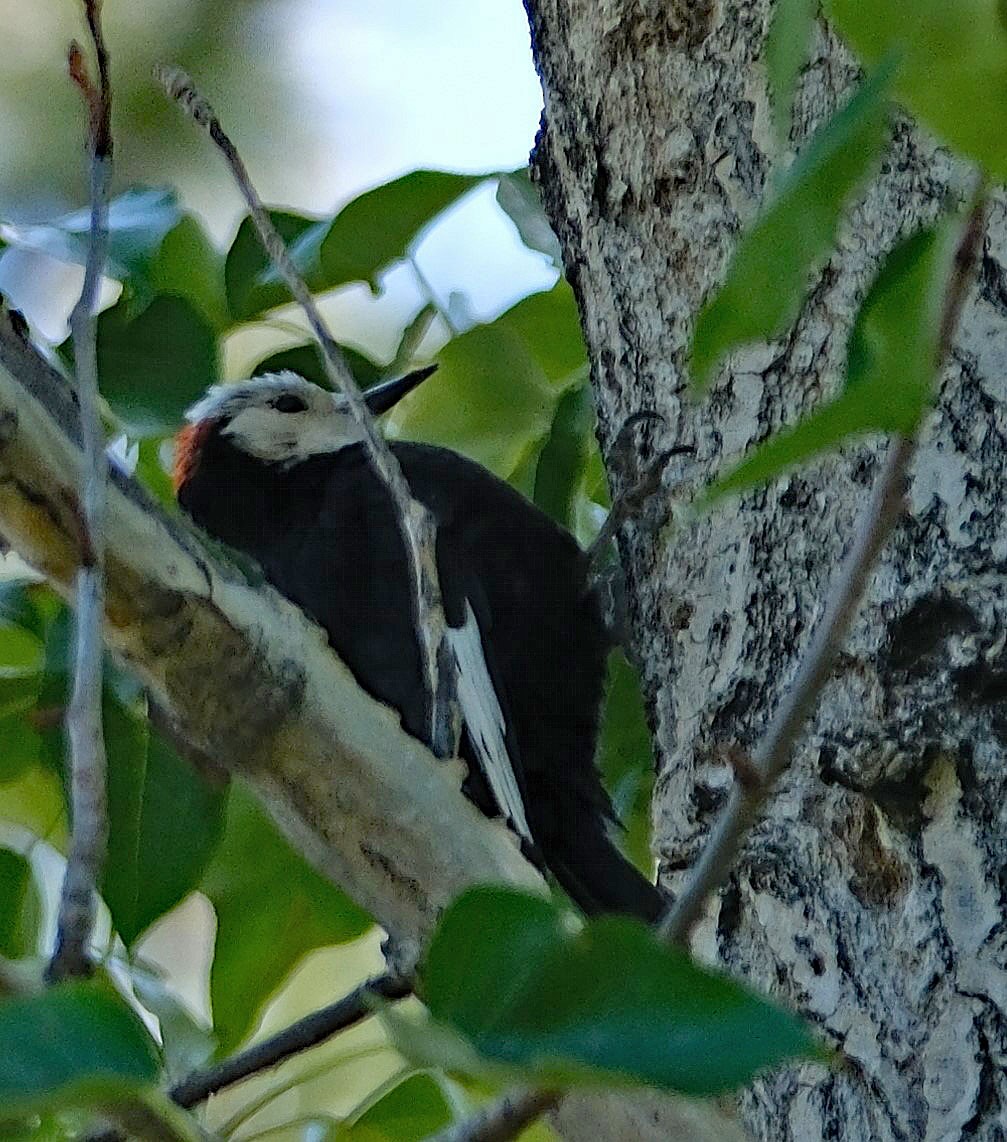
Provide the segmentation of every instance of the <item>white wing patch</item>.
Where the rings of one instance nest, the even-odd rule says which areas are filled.
[[[446,636],[457,663],[457,686],[459,702],[470,740],[501,811],[524,838],[531,841],[531,835],[520,790],[505,742],[506,724],[486,663],[478,624],[470,603],[466,599],[466,622],[461,628],[448,628]]]

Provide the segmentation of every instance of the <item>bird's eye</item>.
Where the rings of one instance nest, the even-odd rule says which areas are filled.
[[[272,408],[282,413],[295,413],[305,411],[307,405],[301,397],[288,393],[278,396],[271,404]]]

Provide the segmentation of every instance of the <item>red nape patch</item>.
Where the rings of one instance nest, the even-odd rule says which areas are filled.
[[[187,425],[177,434],[174,444],[174,458],[172,480],[175,493],[193,476],[198,467],[202,447],[216,424],[216,420],[210,419]]]

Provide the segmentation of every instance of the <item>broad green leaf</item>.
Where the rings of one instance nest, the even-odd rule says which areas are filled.
[[[765,57],[771,97],[774,124],[779,140],[784,147],[789,139],[793,101],[798,77],[807,60],[812,30],[818,7],[818,0],[776,0],[765,45]]]
[[[47,617],[58,604],[52,590],[45,584],[23,579],[13,579],[0,582],[0,622],[6,625],[18,627],[34,635],[40,642],[44,637]]]
[[[592,451],[596,446],[594,434],[595,417],[590,389],[586,383],[565,393],[558,404],[549,436],[539,456],[535,475],[534,502],[560,524],[572,530],[575,525],[576,500],[583,486],[587,467]]]
[[[218,378],[217,340],[208,321],[184,297],[160,295],[136,317],[129,317],[129,305],[124,299],[98,316],[97,347],[101,391],[131,437],[163,436],[179,428],[185,410]]]
[[[0,673],[0,716],[8,716],[22,713],[34,707],[38,700],[44,675],[38,670],[23,671],[13,671]]]
[[[34,764],[11,780],[4,779],[0,786],[0,820],[19,826],[64,852],[67,838],[65,803],[60,778],[47,764]],[[41,754],[41,742],[36,740],[37,749]],[[5,727],[0,727],[0,734],[7,732]]]
[[[174,507],[176,500],[171,478],[162,461],[161,450],[164,441],[156,437],[151,437],[138,442],[138,455],[135,476],[150,493],[165,506]]]
[[[493,175],[462,175],[445,172],[418,170],[367,192],[345,206],[334,219],[308,217],[284,211],[270,211],[271,218],[312,292],[330,290],[354,281],[365,281],[374,286],[378,275],[393,262],[404,257],[423,229],[460,197]],[[228,302],[233,319],[244,322],[290,301],[290,294],[262,249],[250,219],[243,220],[227,255],[225,273]]]
[[[241,223],[226,256],[225,265],[226,294],[230,312],[235,321],[247,321],[268,310],[287,303],[291,300],[286,286],[279,280],[263,248],[251,219],[247,216]],[[269,214],[271,221],[286,244],[295,264],[313,292],[318,292],[326,286],[319,255],[321,242],[330,225],[328,219],[312,219],[286,211],[272,210]]]
[[[760,339],[768,340],[780,335],[796,317],[813,269],[831,250],[842,209],[878,164],[888,130],[887,91],[894,67],[888,62],[869,77],[852,99],[819,131],[786,174],[773,201],[749,232],[742,237],[722,286],[703,307],[697,319],[692,346],[692,372],[695,387],[704,388],[722,357],[736,347]]]
[[[648,728],[638,674],[620,650],[609,655],[607,684],[598,755],[598,762],[605,786],[611,796],[616,816],[623,827],[622,846],[639,869],[650,878],[653,874],[654,858],[651,849],[651,803],[654,780],[654,762],[652,738]]]
[[[27,707],[19,712],[10,712],[0,715],[0,784],[6,784],[24,777],[42,758],[42,741],[40,733],[33,723],[34,708]],[[0,796],[0,816],[8,819],[7,814],[9,791],[5,789]]]
[[[1002,5],[991,0],[958,0],[953,5],[940,0],[923,0],[909,5],[893,0],[873,0],[868,5],[855,0],[825,0],[824,8],[833,25],[870,67],[894,51],[901,54],[901,64],[894,86],[894,94],[911,111],[955,149],[978,161],[998,182],[1007,179],[1007,150],[1003,142],[1003,125],[1007,111],[1007,34]]]
[[[25,1102],[89,1080],[104,1078],[141,1084],[157,1082],[159,1063],[156,1047],[137,1016],[106,982],[100,980],[53,986],[34,997],[0,1000],[0,1105],[6,1112]]]
[[[230,323],[224,281],[224,255],[215,247],[197,219],[191,215],[185,215],[165,236],[150,269],[150,288],[154,295],[173,295],[185,298],[193,305],[216,331],[223,330]]]
[[[0,956],[12,960],[36,954],[41,914],[41,905],[30,862],[23,855],[6,848],[0,848]]]
[[[701,1097],[743,1085],[759,1071],[796,1057],[822,1057],[822,1051],[800,1020],[724,976],[693,963],[682,951],[664,946],[644,924],[619,916],[589,920],[579,932],[569,931],[559,910],[542,900],[497,887],[470,890],[448,909],[433,939],[421,981],[432,1020],[455,1030],[492,1063],[523,1070],[530,1082],[597,1085],[646,1084]]]
[[[224,789],[211,787],[159,734],[149,728],[145,720],[107,698],[104,704],[109,793],[109,853],[101,890],[111,912],[113,925],[127,947],[131,947],[144,931],[197,887],[219,839],[223,821]]]
[[[522,470],[529,479],[520,485],[530,491],[538,455],[552,427],[558,402],[567,390],[583,383],[585,360],[576,309],[569,286],[562,282],[551,290],[523,300],[490,324],[478,326],[447,343],[438,355],[439,372],[400,404],[389,416],[389,434],[443,445],[473,458],[501,477],[515,482]]]
[[[422,969],[422,995],[433,1017],[473,1039],[484,1029],[506,1023],[515,1002],[533,984],[564,937],[564,914],[547,899],[489,887],[469,890],[448,908],[439,925]],[[474,924],[483,923],[482,936],[476,939]]]
[[[434,170],[417,170],[365,193],[350,203],[336,216],[322,242],[321,259],[327,287],[354,281],[366,281],[374,288],[378,274],[391,263],[405,256],[409,248],[436,217],[492,175],[466,175]]]
[[[402,401],[389,415],[390,435],[432,443],[453,449],[481,463],[502,478],[511,478],[529,453],[536,456],[551,427],[558,395],[551,390],[548,379],[520,334],[499,322],[477,327],[447,343],[438,355],[439,370],[432,378]]]
[[[102,706],[103,728],[106,752],[108,813],[109,824],[108,851],[101,882],[101,893],[110,911],[113,925],[128,946],[138,933],[135,924],[137,887],[137,871],[141,841],[140,821],[142,809],[149,730],[145,721],[113,700],[106,688]]]
[[[330,385],[321,354],[315,342],[278,351],[261,360],[252,371],[252,377],[289,370],[327,389]],[[384,376],[383,370],[363,353],[346,346],[340,346],[351,372],[361,389],[369,387]]]
[[[586,382],[588,364],[576,302],[571,286],[561,278],[552,289],[525,297],[493,322],[519,335],[543,370],[551,384],[563,389]]]
[[[793,465],[858,436],[873,432],[912,434],[932,400],[937,379],[938,340],[944,298],[961,229],[961,219],[951,219],[936,229],[927,229],[903,241],[891,252],[860,308],[848,344],[846,389],[840,396],[797,425],[768,439],[737,467],[714,483],[697,506],[704,507],[726,494],[775,478]]]
[[[210,985],[215,1031],[223,1053],[232,1049],[254,1028],[265,1003],[307,951],[320,946],[343,943],[361,935],[372,923],[368,916],[314,869],[286,842],[243,787],[232,785],[229,795],[223,836],[201,886],[217,912],[217,930]]]
[[[39,639],[30,631],[21,626],[0,621],[0,671],[30,672],[38,669],[41,663],[42,645]]]
[[[562,269],[562,253],[558,239],[546,216],[538,189],[533,185],[527,168],[500,175],[496,195],[497,203],[512,221],[524,245],[530,249],[545,255],[557,269]]]
[[[452,1107],[441,1082],[433,1073],[420,1072],[410,1075],[387,1091],[349,1126],[338,1130],[334,1136],[340,1142],[408,1142],[430,1137],[449,1124],[453,1117]]]
[[[107,273],[118,280],[133,278],[145,279],[166,235],[179,222],[181,215],[175,191],[163,188],[132,188],[110,201],[108,216],[109,239]],[[89,244],[90,210],[86,208],[63,216],[49,223],[33,225],[6,225],[4,233],[9,245],[33,250],[62,261],[85,264]]]
[[[133,931],[138,936],[154,921],[180,903],[199,883],[221,836],[226,790],[221,786],[212,784],[181,757],[159,733],[152,729],[148,741],[143,799],[139,823],[136,869],[136,897]]]

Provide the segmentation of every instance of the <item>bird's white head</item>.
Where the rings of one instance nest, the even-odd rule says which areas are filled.
[[[237,383],[213,386],[185,415],[192,426],[213,424],[243,452],[265,462],[289,467],[318,454],[331,453],[362,440],[363,434],[344,397],[325,390],[292,372],[280,372]],[[364,400],[374,415],[385,412],[429,375],[434,369],[429,367],[368,389]]]

